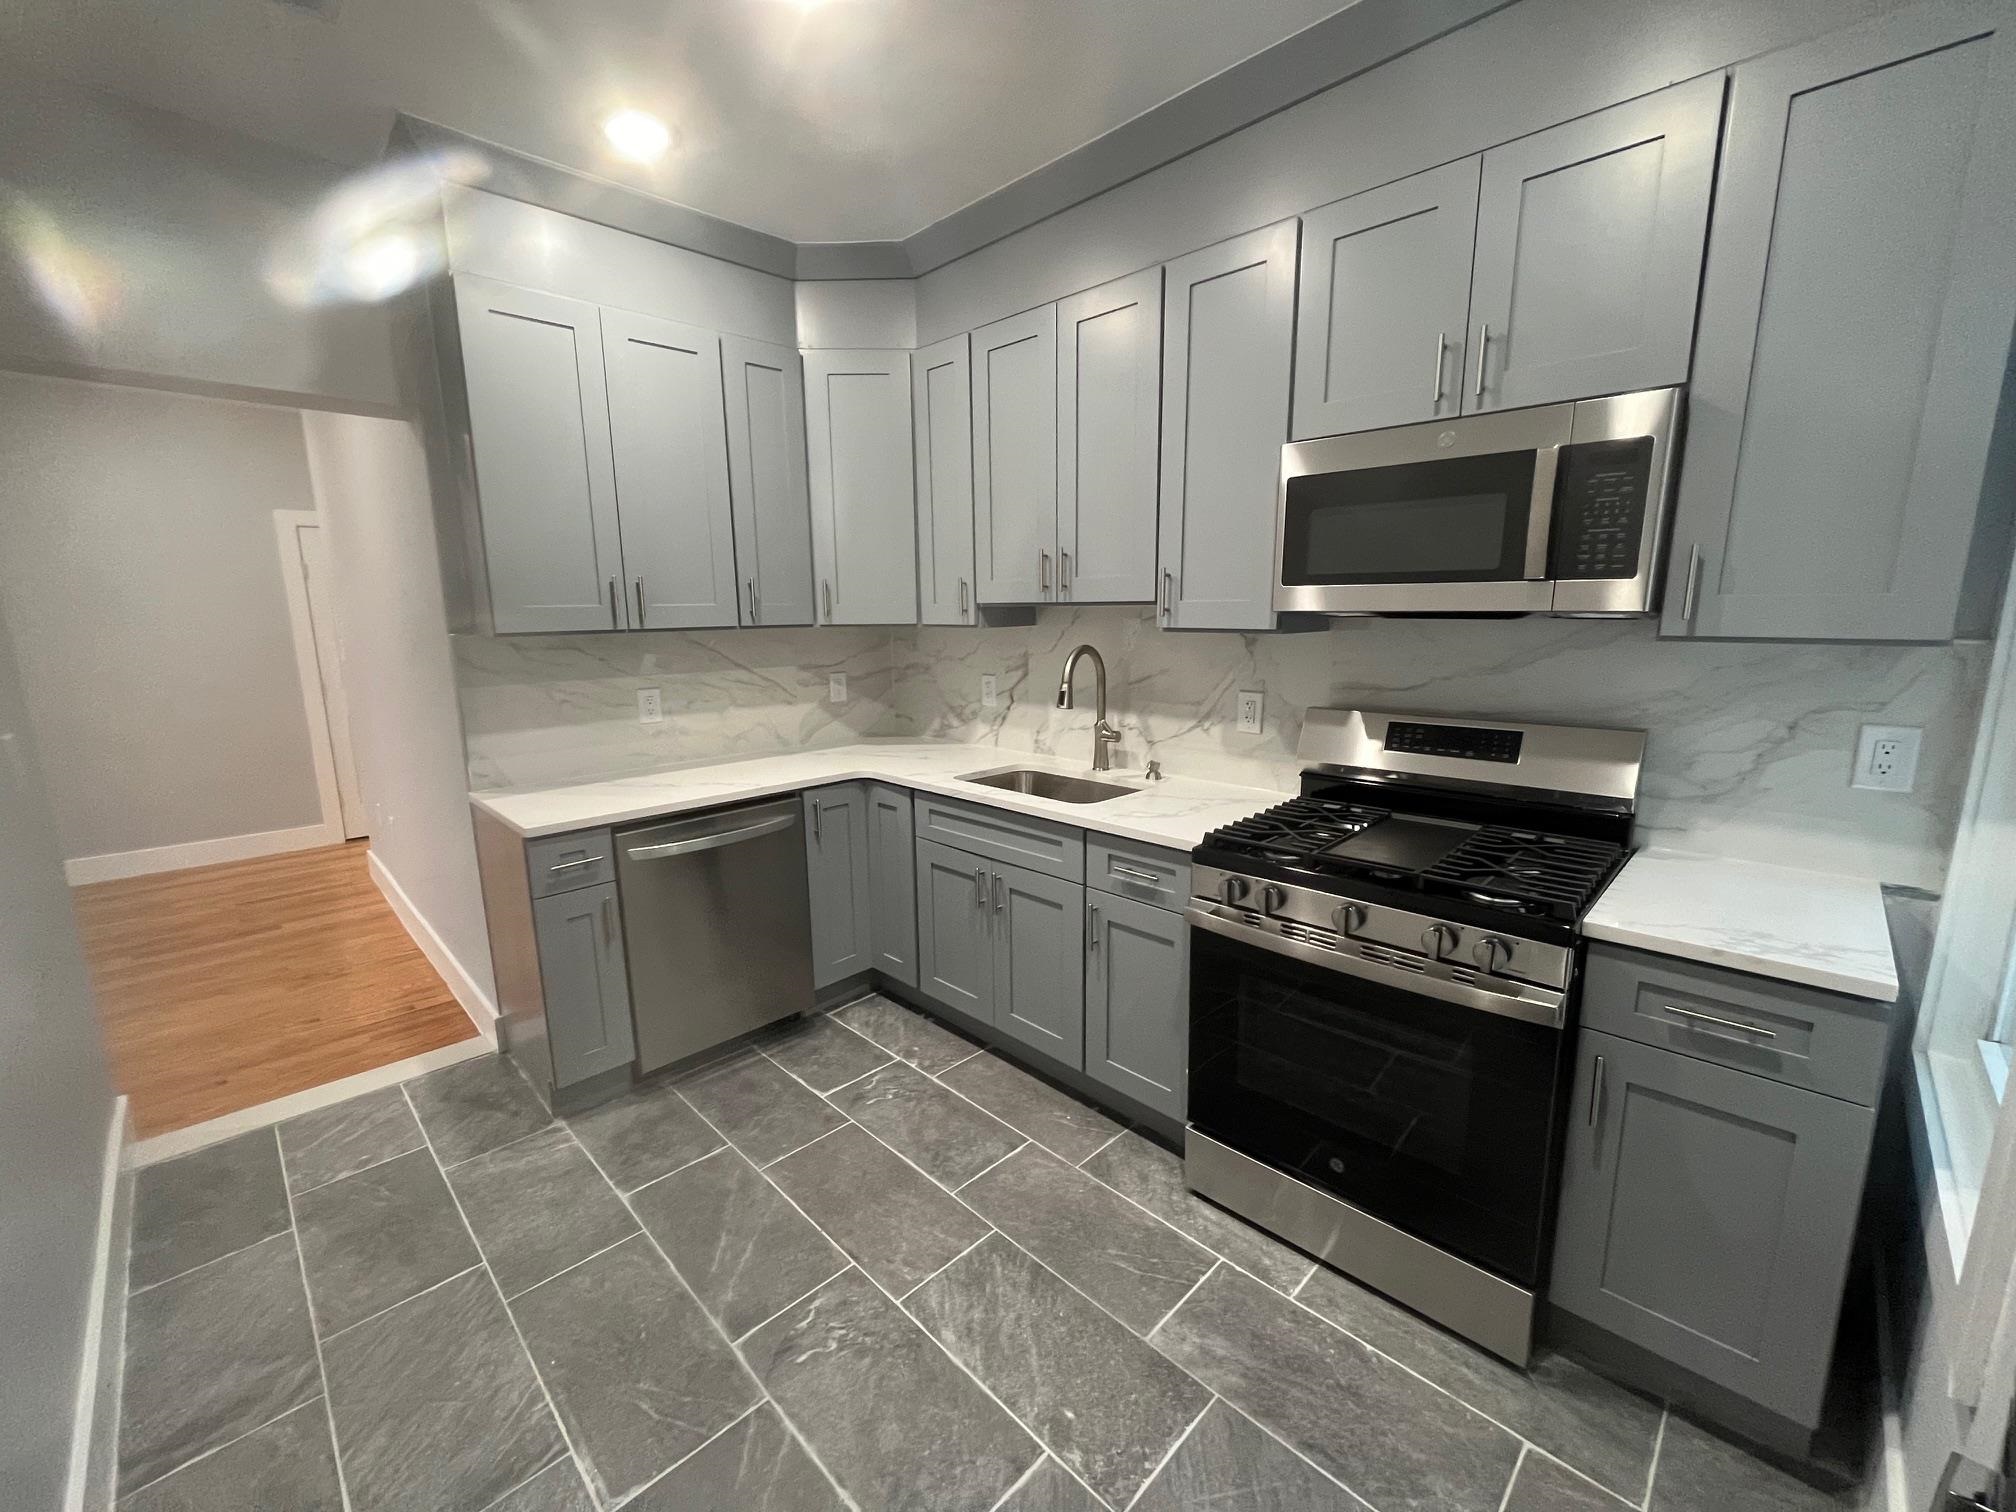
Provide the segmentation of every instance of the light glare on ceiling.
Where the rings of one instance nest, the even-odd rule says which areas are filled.
[[[613,112],[603,122],[603,132],[612,149],[620,156],[630,161],[647,165],[655,162],[665,154],[671,143],[671,129],[655,115],[632,108],[626,108]]]

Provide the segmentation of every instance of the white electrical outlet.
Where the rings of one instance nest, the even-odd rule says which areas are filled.
[[[663,721],[662,695],[660,689],[654,687],[637,689],[637,701],[638,719],[640,724],[653,724]]]
[[[998,707],[999,699],[998,675],[994,674],[983,674],[981,678],[981,702],[984,707]]]
[[[1262,733],[1264,712],[1264,695],[1261,691],[1243,690],[1237,694],[1237,729],[1240,733],[1255,734]]]
[[[847,678],[845,673],[831,673],[828,682],[828,702],[834,704],[844,704],[847,700]]]
[[[1922,731],[1918,727],[1862,726],[1859,735],[1852,787],[1883,791],[1908,792],[1914,788]]]

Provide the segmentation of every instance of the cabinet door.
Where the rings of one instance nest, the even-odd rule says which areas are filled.
[[[635,1053],[630,999],[614,882],[542,897],[533,902],[534,926],[555,1086],[564,1086],[632,1062]]]
[[[913,624],[917,622],[916,502],[913,478],[909,352],[817,350],[803,354],[807,400],[807,442],[819,624]]]
[[[912,354],[913,416],[921,623],[963,625],[977,622],[974,593],[973,435],[969,338],[963,333]]]
[[[1161,369],[1161,268],[1144,270],[1060,302],[1057,317],[1057,597],[1065,602],[1146,602],[1154,598]]]
[[[1297,333],[1291,434],[1299,439],[1419,422],[1460,413],[1463,350],[1468,319],[1481,159],[1471,157],[1362,193],[1302,217],[1302,256],[1297,281]]]
[[[733,517],[742,624],[799,625],[814,623],[813,578],[806,461],[804,399],[799,356],[794,350],[735,336],[721,338]]]
[[[918,931],[918,988],[927,996],[982,1021],[993,1021],[993,932],[989,866],[973,855],[922,839],[916,843],[916,888]]]
[[[1084,1065],[1083,885],[1023,869],[992,865],[990,886],[993,921],[994,1023],[1002,1032],[1076,1069]]]
[[[1819,1418],[1875,1117],[1870,1109],[1608,1034],[1582,1030],[1550,1290],[1552,1303],[1808,1427]]]
[[[979,603],[1036,603],[1054,599],[1057,508],[1056,306],[1048,305],[983,327],[972,335],[974,510]]]
[[[1686,382],[1709,210],[1724,80],[1719,74],[1681,84],[1493,149],[1483,156],[1463,403],[1466,412],[1519,407]]]
[[[1743,638],[1934,641],[1952,638],[2016,306],[2005,257],[2016,240],[2016,76],[2005,11],[1985,3],[1916,6],[1737,68],[1703,299],[1663,625],[1664,633]]]
[[[1189,255],[1166,266],[1158,620],[1167,629],[1275,629],[1271,595],[1277,570],[1275,539],[1276,497],[1288,417],[1297,225],[1292,219]]]
[[[603,352],[609,390],[609,425],[627,585],[625,608],[630,629],[667,629],[737,625],[733,530],[718,336],[713,332],[624,311],[605,308],[601,313]]]
[[[616,630],[627,626],[619,582],[623,573],[598,310],[590,304],[463,274],[454,283],[493,627],[497,633]]]
[[[862,783],[845,783],[809,790],[804,794],[812,936],[814,985],[821,988],[870,968],[872,951],[869,875],[867,800]]]
[[[1084,1070],[1098,1081],[1176,1120],[1184,1118],[1188,1027],[1187,927],[1182,914],[1111,894],[1086,893],[1085,1042]]]
[[[918,927],[912,798],[909,790],[880,783],[866,784],[869,868],[871,966],[884,974],[913,987],[917,985],[917,949]]]

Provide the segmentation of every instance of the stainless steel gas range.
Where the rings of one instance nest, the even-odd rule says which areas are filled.
[[[1527,1362],[1548,1255],[1580,960],[1579,920],[1628,856],[1644,740],[1642,732],[1313,709],[1301,734],[1302,796],[1205,836],[1192,864],[1188,1184],[1198,1192],[1515,1363]]]

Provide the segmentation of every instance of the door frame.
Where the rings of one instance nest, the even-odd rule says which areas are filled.
[[[272,514],[296,662],[325,838],[320,843],[335,845],[369,833],[361,792],[346,806],[339,780],[335,741],[340,738],[349,744],[348,724],[339,732],[329,710],[318,650],[298,532],[303,527],[322,529],[325,523],[318,510],[276,509]],[[354,751],[348,751],[350,771],[356,771]],[[335,671],[340,685],[340,667]]]

